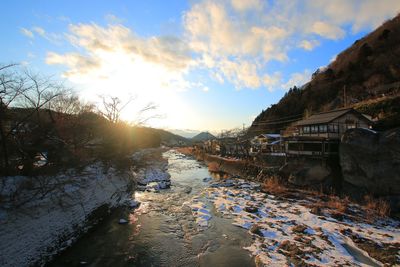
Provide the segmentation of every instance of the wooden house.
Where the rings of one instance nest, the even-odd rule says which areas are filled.
[[[330,139],[340,139],[343,134],[349,129],[354,128],[370,128],[372,124],[371,120],[365,115],[360,113],[355,110],[351,108],[335,110],[327,112],[319,113],[297,122],[295,125],[298,129],[299,135],[301,136],[318,137],[322,137]]]
[[[295,155],[300,155],[324,157],[337,154],[341,137],[348,129],[357,128],[369,128],[372,126],[372,122],[366,115],[362,114],[351,108],[346,108],[315,114],[305,119],[298,121],[293,125],[298,131],[292,131],[293,135],[289,136],[285,136],[285,151],[288,156]]]

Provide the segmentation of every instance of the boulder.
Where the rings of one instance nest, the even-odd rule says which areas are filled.
[[[284,177],[288,177],[288,181],[293,184],[301,186],[316,185],[323,183],[330,177],[331,171],[329,167],[320,160],[316,160],[308,158],[303,158],[299,159],[294,159],[290,161],[279,169],[281,175]]]
[[[364,188],[371,193],[379,195],[400,195],[400,128],[388,131],[379,133],[366,129],[352,129],[347,131],[342,138],[340,146],[340,163],[344,180],[349,183],[358,187]]]

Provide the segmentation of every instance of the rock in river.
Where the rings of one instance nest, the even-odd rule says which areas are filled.
[[[119,224],[126,224],[129,222],[125,219],[121,218],[120,220],[119,218]]]

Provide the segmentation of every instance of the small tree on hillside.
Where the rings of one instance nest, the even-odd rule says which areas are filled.
[[[0,136],[1,148],[2,152],[1,155],[3,159],[3,170],[7,176],[9,169],[9,152],[7,139],[9,131],[10,126],[7,122],[8,116],[8,111],[9,107],[27,88],[25,87],[26,79],[18,74],[15,69],[17,65],[15,64],[10,64],[6,65],[0,65]]]

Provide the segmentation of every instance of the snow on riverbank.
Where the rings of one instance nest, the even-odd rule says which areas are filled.
[[[157,192],[161,189],[169,188],[171,184],[170,179],[170,175],[168,172],[168,161],[162,157],[160,149],[147,149],[136,152],[133,156],[134,161],[139,162],[146,163],[139,170],[134,173],[135,179],[137,185],[136,189],[142,191],[153,191]]]
[[[127,193],[127,187],[131,179],[130,175],[118,173],[112,168],[105,172],[99,163],[86,168],[82,173],[71,173],[54,177],[38,177],[34,178],[20,177],[6,177],[1,190],[2,198],[9,201],[1,201],[0,212],[0,266],[26,266],[34,264],[42,264],[52,256],[71,244],[83,231],[87,230],[88,224],[93,223],[98,219],[95,215],[104,215],[109,209],[126,201]]]
[[[256,257],[256,261],[259,266],[284,266],[288,265],[327,266],[380,266],[384,264],[363,250],[364,243],[376,246],[384,253],[393,253],[399,264],[400,260],[400,222],[388,219],[373,223],[357,222],[346,219],[342,221],[337,220],[327,214],[316,215],[310,212],[309,204],[317,199],[303,200],[278,198],[259,191],[259,185],[241,180],[226,180],[222,182],[213,183],[205,191],[206,199],[212,202],[219,214],[234,220],[233,224],[248,230],[255,242],[250,246],[245,248]],[[192,208],[192,212],[199,226],[207,227],[209,210],[205,209],[206,204],[195,197],[188,205]],[[362,242],[359,246],[353,241]],[[384,249],[390,249],[385,252]]]

